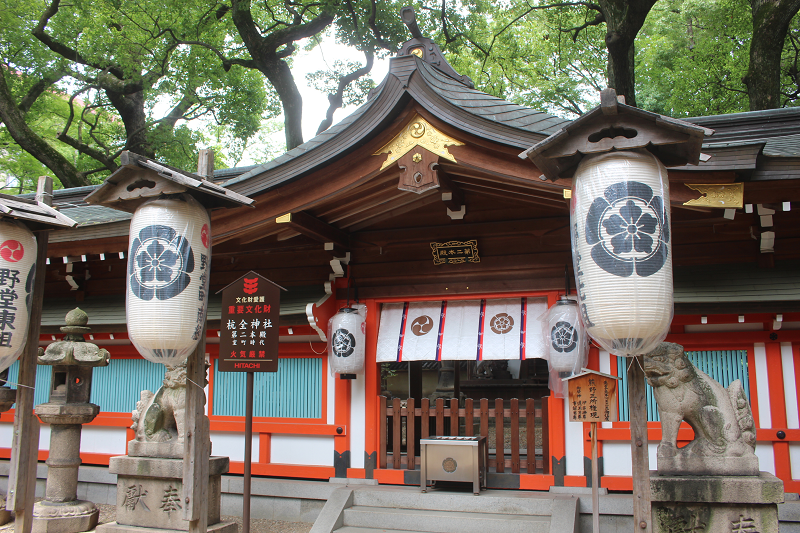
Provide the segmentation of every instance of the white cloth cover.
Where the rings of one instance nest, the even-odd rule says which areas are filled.
[[[332,375],[339,374],[362,374],[364,369],[365,350],[366,306],[361,305],[359,310],[356,306],[341,309],[329,320],[328,327],[330,371]]]
[[[546,300],[542,298],[509,298],[509,299],[463,300],[387,303],[382,306],[377,353],[377,362],[415,361],[423,360],[517,360],[544,357],[541,340],[541,327],[536,319],[546,308]]]
[[[666,337],[673,314],[673,290],[669,193],[666,167],[648,151],[636,152],[612,152],[584,158],[575,172],[571,208],[572,248],[581,317],[589,335],[605,350],[620,356],[647,353]]]
[[[189,195],[175,195],[148,201],[137,209],[131,221],[128,264],[126,308],[129,338],[141,355],[152,362],[173,366],[181,363],[192,353],[200,339],[206,317],[210,261],[210,222],[207,210]]]
[[[544,329],[543,336],[548,354],[548,361],[550,370],[562,373],[567,372],[571,375],[579,373],[586,364],[588,345],[585,331],[579,317],[577,302],[570,299],[562,299],[550,308],[543,318],[542,323]]]
[[[31,295],[33,288],[37,255],[37,242],[32,232],[20,222],[2,218],[0,222],[0,372],[11,366],[18,358],[25,346],[30,315]]]

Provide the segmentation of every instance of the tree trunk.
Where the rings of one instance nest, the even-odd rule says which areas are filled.
[[[601,9],[606,22],[607,30],[605,41],[608,51],[607,77],[609,86],[615,89],[618,95],[625,95],[627,105],[635,106],[635,82],[634,41],[649,12],[656,0],[598,0]]]
[[[800,10],[800,0],[750,0],[753,19],[753,28],[748,71],[742,81],[747,85],[750,111],[779,108],[781,105],[780,98],[781,56],[790,23],[795,14]]]
[[[287,151],[303,144],[302,119],[302,97],[296,85],[288,64],[274,54],[270,54],[270,56],[257,59],[258,70],[266,77],[277,92],[283,108],[286,144]]]
[[[20,146],[53,172],[64,188],[76,187],[90,185],[90,183],[84,174],[80,172],[59,152],[33,131],[29,127],[25,121],[24,115],[17,106],[5,81],[4,74],[4,69],[0,66],[0,118],[5,125],[11,136]]]
[[[119,113],[125,127],[126,135],[126,142],[125,149],[148,158],[155,158],[155,153],[147,135],[148,131],[147,118],[144,108],[144,92],[141,90],[127,94],[123,94],[106,89],[106,94],[112,104]]]

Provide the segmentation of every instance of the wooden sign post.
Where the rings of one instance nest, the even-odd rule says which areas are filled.
[[[220,340],[218,370],[225,372],[247,372],[246,391],[245,452],[243,490],[243,533],[250,533],[250,509],[254,372],[278,372],[279,333],[278,326],[280,310],[280,291],[286,289],[251,271],[221,290],[222,298]]]
[[[45,176],[39,178],[34,201],[0,194],[0,215],[23,222],[30,229],[37,232],[37,256],[33,286],[31,294],[30,313],[25,346],[19,360],[19,371],[14,422],[14,429],[9,473],[6,509],[15,512],[15,533],[29,533],[31,529],[38,456],[39,424],[34,412],[34,390],[38,351],[38,344],[43,303],[49,230],[76,227],[76,222],[52,208],[53,185],[52,178]]]
[[[568,406],[571,422],[591,422],[592,485],[593,531],[599,533],[599,479],[597,437],[597,423],[618,421],[617,377],[590,370],[584,369],[581,373],[564,380],[568,382]]]

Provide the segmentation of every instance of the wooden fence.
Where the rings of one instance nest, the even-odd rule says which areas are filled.
[[[479,422],[479,436],[490,437],[490,419],[498,442],[505,443],[506,434],[510,436],[510,452],[507,459],[505,444],[494,447],[494,454],[487,448],[487,465],[497,473],[504,473],[507,469],[512,473],[550,473],[550,463],[541,458],[549,458],[549,448],[547,410],[548,397],[540,400],[529,399],[522,401],[513,398],[506,409],[502,399],[493,400],[491,408],[489,399],[482,399],[478,402],[467,398],[461,408],[457,399],[437,399],[434,405],[426,397],[418,402],[413,398],[403,401],[398,398],[388,401],[386,397],[379,396],[380,405],[379,468],[386,468],[415,470],[421,461],[418,456],[419,440],[434,436],[475,436],[475,421]],[[537,424],[541,433],[541,452],[536,454],[536,444]],[[520,421],[524,421],[524,449],[520,447]]]

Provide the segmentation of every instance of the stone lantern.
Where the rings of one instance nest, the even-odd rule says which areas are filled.
[[[52,366],[52,382],[48,402],[35,407],[35,411],[42,422],[50,424],[51,431],[45,499],[34,506],[33,533],[74,533],[92,530],[98,523],[99,511],[93,502],[77,500],[78,468],[81,462],[80,455],[81,425],[92,421],[100,411],[99,406],[89,403],[93,368],[108,365],[110,352],[84,340],[84,335],[90,331],[87,313],[77,308],[66,314],[66,326],[60,329],[66,334],[64,340],[50,344],[44,352],[40,352],[38,364]]]

